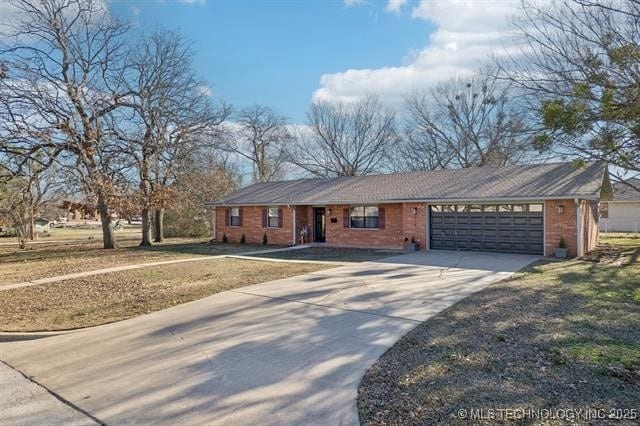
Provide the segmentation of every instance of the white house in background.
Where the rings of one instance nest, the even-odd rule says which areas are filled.
[[[604,202],[600,204],[600,210],[601,218],[599,222],[600,230],[606,232],[640,232],[640,191],[637,191],[627,185],[617,183],[613,184],[614,192],[612,201]],[[634,181],[636,186],[640,186],[640,179]]]

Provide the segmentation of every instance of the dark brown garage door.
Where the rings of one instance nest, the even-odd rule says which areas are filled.
[[[503,204],[499,205],[461,204],[454,205],[434,205],[430,207],[430,248],[438,250],[463,250],[520,253],[527,254],[543,254],[544,225],[542,204]]]

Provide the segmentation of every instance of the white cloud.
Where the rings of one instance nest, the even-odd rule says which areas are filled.
[[[388,0],[388,2],[385,9],[389,12],[399,13],[401,11],[402,7],[406,5],[407,1],[408,0]]]
[[[367,94],[378,95],[386,104],[394,104],[400,101],[403,95],[415,89],[427,88],[439,81],[458,75],[472,75],[486,63],[492,53],[499,55],[508,49],[507,21],[509,16],[517,13],[519,4],[517,0],[488,1],[466,0],[421,0],[412,11],[412,16],[417,19],[428,21],[435,25],[435,30],[430,34],[427,46],[418,51],[408,52],[402,65],[373,69],[351,69],[321,76],[320,86],[313,94],[313,101],[348,102],[356,100]]]
[[[201,96],[205,96],[209,97],[213,96],[213,92],[211,88],[205,85],[202,85],[198,87],[198,91]]]
[[[356,6],[359,5],[364,4],[364,0],[343,0],[344,5],[348,7]]]

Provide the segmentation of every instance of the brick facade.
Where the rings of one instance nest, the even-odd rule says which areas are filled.
[[[577,228],[576,226],[577,212],[576,206],[573,200],[549,200],[544,202],[545,218],[545,254],[553,257],[554,249],[557,248],[561,237],[564,237],[568,251],[569,256],[577,256]]]
[[[237,227],[226,225],[226,207],[220,207],[216,209],[216,238],[222,242],[223,235],[227,236],[229,242],[235,243],[239,242],[243,233],[248,244],[261,244],[263,240],[263,236],[266,232],[268,244],[286,246],[294,243],[293,238],[292,221],[293,209],[285,206],[281,206],[283,215],[282,222],[282,227],[277,228],[263,227],[263,207],[242,207],[242,225]]]
[[[349,209],[349,205],[325,205],[325,229],[326,245],[331,246],[402,248],[414,237],[419,243],[420,250],[426,249],[428,243],[427,212],[428,206],[424,203],[398,203],[394,204],[380,204],[379,208],[384,208],[384,229],[356,229],[344,226],[345,216],[345,209]],[[598,202],[581,200],[578,205],[572,200],[549,200],[544,202],[545,222],[545,254],[551,257],[562,236],[566,241],[569,256],[581,255],[594,248],[598,240]],[[226,225],[225,218],[226,207],[219,207],[216,212],[216,236],[219,241],[226,235],[230,242],[239,242],[243,232],[248,243],[260,244],[266,232],[269,244],[280,245],[300,244],[300,230],[306,226],[308,230],[306,243],[313,242],[313,208],[309,206],[282,207],[282,227],[278,228],[263,227],[263,207],[242,207],[242,226],[234,227]],[[581,247],[578,251],[577,225],[578,209],[580,209]],[[296,225],[295,236],[292,228],[294,209]]]

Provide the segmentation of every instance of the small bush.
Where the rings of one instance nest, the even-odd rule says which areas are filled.
[[[228,243],[228,238],[225,233],[224,235],[223,233],[222,242],[223,243],[225,244]]]
[[[243,233],[240,240],[240,244],[246,244],[246,238],[244,234],[245,233]]]
[[[564,240],[564,236],[561,236],[559,242],[558,247],[561,249],[565,249],[567,248],[565,238]]]
[[[267,245],[268,244],[268,240],[266,232],[263,234],[262,243],[263,245]]]

